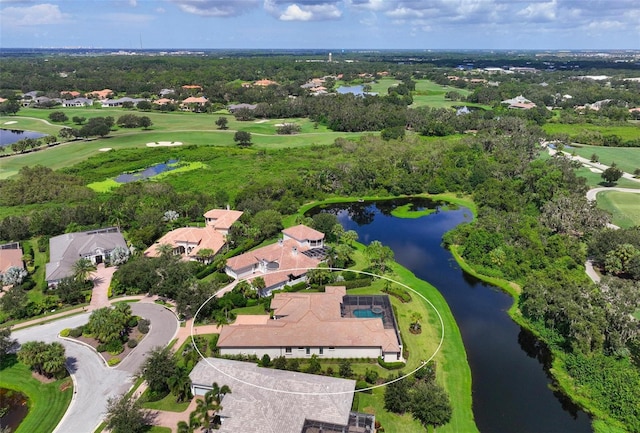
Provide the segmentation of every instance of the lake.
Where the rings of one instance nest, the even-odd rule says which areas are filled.
[[[115,181],[119,183],[127,183],[150,178],[155,176],[161,173],[169,171],[174,170],[179,167],[177,166],[178,160],[172,159],[164,163],[156,164],[147,168],[146,169],[131,173],[123,173],[116,177]]]
[[[415,209],[436,209],[434,213],[421,218],[407,219],[393,217],[390,212],[396,207],[409,203],[409,199],[330,205],[321,210],[336,214],[345,230],[355,230],[359,236],[359,241],[365,244],[377,239],[394,251],[396,261],[436,287],[446,299],[460,328],[472,374],[473,411],[477,426],[482,433],[587,433],[592,431],[590,418],[563,395],[553,392],[550,388],[552,382],[545,368],[548,357],[544,347],[528,332],[512,321],[506,312],[512,303],[512,298],[495,287],[487,285],[464,273],[457,264],[449,251],[441,246],[442,235],[459,224],[472,220],[472,214],[467,208],[442,211],[437,203],[426,199],[413,200]],[[309,213],[321,211],[316,208]]]
[[[0,427],[9,429],[9,431],[14,431],[26,416],[28,412],[28,400],[26,396],[20,392],[4,388],[0,388]]]
[[[343,94],[351,93],[358,96],[369,95],[374,96],[378,94],[379,93],[373,92],[364,92],[364,86],[362,85],[357,85],[355,86],[341,86],[336,89],[337,94],[338,93]]]
[[[47,135],[38,132],[6,129],[0,129],[0,147],[8,146],[17,141],[28,138],[32,138],[37,139]]]

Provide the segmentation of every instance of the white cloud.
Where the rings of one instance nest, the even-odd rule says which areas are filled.
[[[69,19],[69,15],[61,12],[58,5],[45,3],[31,6],[21,7],[6,7],[1,10],[2,14],[2,19],[3,25],[16,26],[33,26],[64,23]]]
[[[133,7],[136,7],[137,5],[137,0],[129,0],[129,4]]]
[[[304,0],[296,3],[280,0],[265,0],[264,5],[265,10],[282,21],[313,21],[334,20],[338,19],[342,16],[342,12],[337,6],[335,1],[324,1]]]
[[[556,0],[550,2],[536,3],[530,3],[527,7],[522,9],[517,12],[517,15],[529,21],[552,21],[556,19],[556,14],[557,4]]]
[[[185,12],[197,15],[212,17],[235,17],[258,7],[261,2],[258,0],[168,0],[178,6]]]

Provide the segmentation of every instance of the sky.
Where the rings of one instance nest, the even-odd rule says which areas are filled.
[[[178,49],[378,49],[551,49],[640,49],[640,0],[300,0],[296,1],[276,0],[0,0],[0,48],[63,48]]]

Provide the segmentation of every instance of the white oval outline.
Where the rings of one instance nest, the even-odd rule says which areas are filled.
[[[395,283],[409,290],[419,296],[433,308],[439,320],[441,329],[440,341],[435,351],[427,360],[423,360],[421,364],[415,369],[404,375],[384,383],[377,385],[352,391],[326,392],[304,392],[281,390],[267,387],[244,381],[226,373],[210,363],[206,357],[202,354],[197,345],[194,338],[194,326],[198,314],[203,307],[221,291],[219,290],[202,303],[194,315],[190,328],[190,334],[193,347],[198,353],[203,361],[220,373],[240,383],[260,389],[273,392],[294,395],[305,395],[314,396],[351,394],[357,392],[363,392],[386,386],[409,377],[420,369],[426,366],[437,354],[440,350],[444,342],[445,328],[443,320],[441,315],[435,306],[423,295],[407,285],[382,275],[374,274],[369,272],[342,268],[332,268],[311,267],[307,268],[295,268],[276,271],[278,272],[284,272],[304,270],[319,269],[331,271],[348,271],[379,278]],[[248,281],[248,277],[237,281],[236,285],[244,281]],[[255,278],[262,275],[258,275],[251,278]]]

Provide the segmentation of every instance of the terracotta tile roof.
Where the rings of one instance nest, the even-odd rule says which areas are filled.
[[[197,104],[203,104],[207,102],[207,99],[204,97],[189,97],[182,101],[182,104],[196,103]]]
[[[340,317],[340,305],[345,288],[340,289],[326,293],[277,293],[272,302],[277,308],[274,314],[279,320],[269,320],[262,324],[252,324],[236,323],[222,327],[218,342],[219,348],[248,347],[380,347],[386,352],[400,352],[400,346],[394,329],[385,329],[381,318],[360,318]]]
[[[202,90],[202,86],[198,85],[183,85],[182,88],[185,89],[197,89]]]
[[[15,267],[24,268],[23,262],[22,260],[23,252],[21,248],[17,248],[15,249],[0,249],[0,274],[5,272],[9,267]]]
[[[80,92],[76,91],[61,91],[60,94],[63,95],[69,95],[75,98],[79,97],[81,95]]]
[[[325,237],[324,233],[318,231],[307,226],[301,224],[296,226],[285,229],[281,232],[286,235],[301,242],[309,240],[321,240]]]
[[[94,91],[87,93],[87,96],[94,96],[100,99],[105,99],[107,98],[114,93],[112,90],[108,89],[104,89],[99,91]]]
[[[159,99],[154,101],[154,104],[160,105],[164,105],[175,102],[171,99],[165,98],[161,98]]]
[[[213,209],[208,211],[204,215],[205,219],[213,219],[213,226],[217,229],[228,229],[241,217],[243,213],[242,211],[222,209]]]
[[[254,85],[259,86],[266,86],[273,85],[273,84],[277,85],[278,83],[274,81],[266,79],[262,79],[254,82]]]
[[[278,263],[281,270],[305,268],[313,268],[317,266],[320,261],[307,256],[301,253],[310,248],[301,246],[294,240],[287,240],[262,247],[257,249],[231,258],[227,260],[227,266],[233,270],[237,271],[262,261]]]
[[[174,249],[179,247],[181,243],[197,244],[188,255],[190,257],[195,257],[200,250],[205,249],[211,249],[216,253],[225,245],[225,239],[223,235],[211,227],[185,227],[170,231],[159,239],[144,252],[144,255],[148,257],[157,257],[159,254],[157,250],[157,245],[166,244],[172,245]]]

